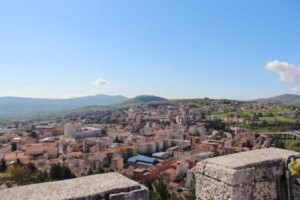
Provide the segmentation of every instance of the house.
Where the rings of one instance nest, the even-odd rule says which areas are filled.
[[[47,158],[57,158],[58,156],[58,148],[56,144],[54,143],[34,143],[32,144],[27,144],[22,147],[24,148],[22,148],[25,153],[25,155],[30,156],[36,157],[37,156],[43,156]]]

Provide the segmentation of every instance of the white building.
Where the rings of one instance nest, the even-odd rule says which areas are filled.
[[[152,154],[157,152],[156,147],[156,142],[147,142],[145,143],[138,143],[137,146],[137,150],[139,154],[149,154],[153,155]]]
[[[69,136],[74,136],[76,133],[76,128],[74,124],[68,123],[67,123],[64,128],[64,135]]]
[[[123,158],[119,157],[116,157],[112,159],[111,167],[112,166],[115,170],[119,170],[117,171],[123,170],[124,164]]]

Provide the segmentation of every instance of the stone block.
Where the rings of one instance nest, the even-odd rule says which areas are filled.
[[[266,149],[263,149],[229,155],[208,159],[205,160],[197,164],[196,183],[196,195],[198,200],[224,200],[222,199],[231,200],[276,200],[278,191],[277,191],[279,180],[284,174],[284,161],[290,156],[300,154],[296,152],[274,148],[270,148]]]

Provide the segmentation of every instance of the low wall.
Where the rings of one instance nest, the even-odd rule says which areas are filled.
[[[148,200],[148,189],[140,184],[125,177],[117,173],[106,173],[108,174],[95,175],[79,178],[61,181],[37,184],[12,188],[8,189],[0,190],[0,199],[13,200],[73,200],[119,200]]]

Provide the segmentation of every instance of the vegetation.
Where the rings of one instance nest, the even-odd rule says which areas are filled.
[[[166,182],[162,177],[159,177],[153,184],[153,190],[152,194],[151,199],[155,200],[159,200],[170,199],[171,195],[168,190]]]
[[[31,137],[36,139],[37,137],[37,133],[34,131],[33,130],[30,134],[30,138]]]
[[[210,129],[220,130],[224,130],[226,125],[224,122],[220,121],[211,121],[207,124],[206,128],[209,130]]]
[[[285,140],[284,143],[284,148],[290,150],[300,152],[300,140]]]
[[[251,121],[248,123],[241,123],[231,122],[227,122],[226,125],[231,126],[236,126],[244,128],[250,131],[257,132],[281,132],[293,130],[299,130],[300,128],[300,123],[296,123],[278,122],[256,121]]]
[[[28,164],[24,164],[17,160],[17,162],[7,167],[3,158],[0,162],[0,169],[2,173],[2,175],[0,181],[0,185],[5,183],[8,187],[12,187],[14,185],[26,185],[30,184],[46,182],[51,181],[61,180],[73,178],[76,177],[71,172],[69,168],[68,167],[56,164],[51,166],[49,175],[46,171],[41,171],[36,168],[34,164],[30,163]]]
[[[149,195],[150,200],[181,200],[182,198],[173,193],[171,193],[168,189],[167,183],[165,179],[162,177],[160,177],[152,184],[149,183],[145,185],[148,187],[150,193],[150,197]]]
[[[283,95],[275,97],[263,99],[259,99],[258,101],[262,103],[272,103],[284,105],[288,105],[299,106],[300,104],[300,96],[298,95],[288,94],[284,94],[286,95]]]
[[[4,174],[3,179],[1,179],[0,184],[6,183],[9,187],[13,185],[25,185],[34,183],[38,183],[48,181],[47,173],[47,172],[38,171],[36,167],[32,163],[26,164],[21,163],[18,159],[18,161],[12,165],[8,166],[10,167],[5,167],[3,172]]]
[[[186,196],[186,200],[196,200],[196,193],[195,186],[196,184],[195,175],[194,175],[192,180],[188,188],[188,192]]]
[[[289,168],[291,172],[291,175],[294,176],[298,176],[299,178],[300,174],[300,160],[296,160],[296,161],[290,164]]]
[[[1,173],[5,172],[7,168],[6,162],[3,158],[1,159],[0,160],[0,173]]]
[[[165,99],[157,96],[145,95],[140,95],[142,96],[138,96],[128,100],[121,104],[123,106],[133,105],[149,103],[160,102],[168,101]]]
[[[75,178],[75,175],[71,173],[70,169],[67,167],[63,165],[57,164],[52,164],[50,170],[49,175],[49,179],[53,181],[62,180],[68,179]]]
[[[16,151],[17,149],[17,144],[15,143],[11,143],[11,148],[12,152]]]
[[[289,150],[293,151],[300,152],[300,140],[281,140],[281,139],[279,140],[275,138],[273,138],[273,143],[275,146],[275,147]]]

